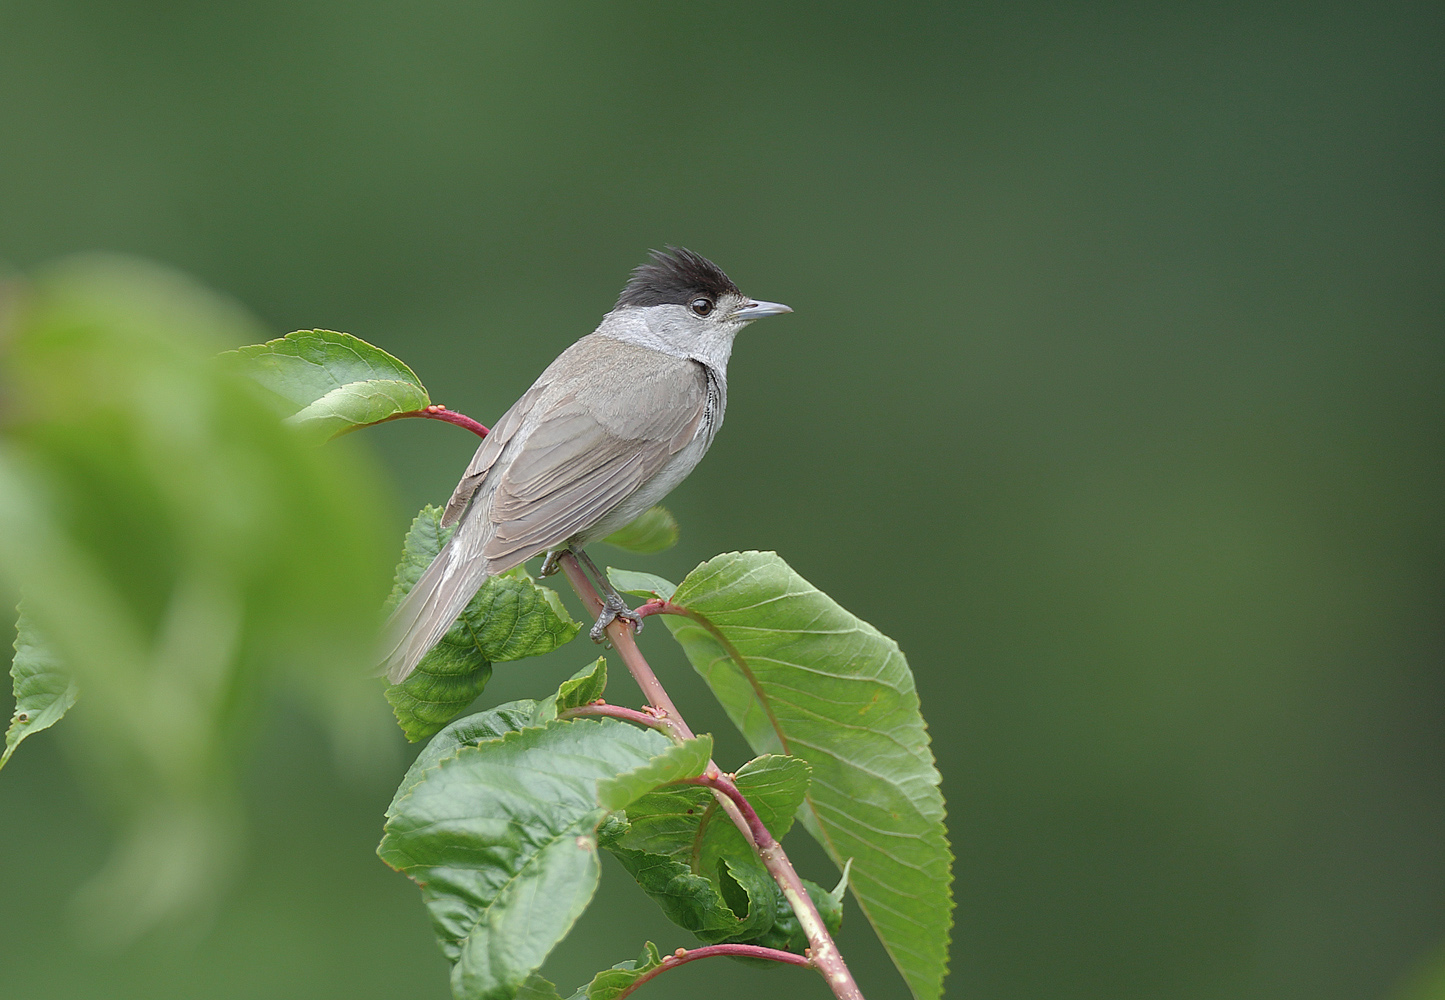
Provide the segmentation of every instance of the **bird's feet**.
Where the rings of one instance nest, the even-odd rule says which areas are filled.
[[[614,592],[605,596],[602,610],[589,633],[592,640],[598,644],[606,640],[605,630],[613,621],[621,621],[631,626],[633,633],[641,632],[643,625],[642,617],[636,614],[620,596]]]
[[[538,573],[538,578],[545,578],[555,574],[561,570],[560,558],[570,550],[562,549],[547,551]]]

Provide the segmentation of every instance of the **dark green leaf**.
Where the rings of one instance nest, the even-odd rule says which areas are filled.
[[[409,740],[417,742],[434,734],[481,694],[491,674],[491,664],[546,653],[572,639],[581,626],[566,611],[555,591],[538,585],[520,568],[486,581],[451,628],[403,683],[388,687],[386,697]],[[428,505],[416,516],[406,536],[389,605],[394,607],[415,584],[452,532],[441,526],[441,509]]]
[[[400,414],[425,408],[430,402],[427,392],[410,368],[389,354],[349,334],[323,330],[306,330],[264,343],[228,352],[226,357],[239,370],[286,402],[290,423],[329,437]]]
[[[784,900],[781,889],[777,889],[777,916],[773,925],[769,930],[748,942],[760,946],[801,953],[808,947],[807,937],[793,910]],[[830,935],[836,936],[842,926],[843,910],[843,895],[846,888],[846,879],[841,881],[832,893],[808,879],[802,879],[803,886],[817,909]]]
[[[60,664],[55,655],[36,634],[22,607],[19,614],[11,672],[15,705],[15,712],[5,736],[4,750],[0,755],[0,768],[4,765],[20,742],[32,734],[49,727],[59,720],[75,702],[78,695],[78,684]]]
[[[773,924],[782,896],[749,844],[715,802],[710,791],[694,786],[673,786],[641,796],[628,809],[628,831],[606,845],[672,920],[708,943],[748,939],[766,931]],[[775,838],[785,834],[808,787],[808,765],[798,759],[769,755],[746,764],[736,775],[737,784]]]
[[[598,873],[596,830],[608,811],[599,804],[603,793],[613,805],[628,806],[628,796],[644,788],[636,774],[685,774],[674,745],[659,733],[609,719],[555,721],[457,749],[420,774],[392,806],[378,855],[420,884],[444,952],[453,961],[452,990],[460,1000],[510,1000],[580,915],[596,888]],[[654,759],[667,756],[673,765],[660,768]]]
[[[699,566],[678,587],[670,599],[696,617],[663,616],[665,621],[753,748],[759,752],[785,752],[804,759],[813,767],[812,782],[800,819],[839,865],[852,858],[852,890],[914,994],[924,1000],[939,997],[946,969],[951,913],[951,859],[944,827],[944,806],[912,676],[896,644],[810,585],[774,553],[748,552],[721,555]]]
[[[601,540],[607,544],[636,553],[653,553],[663,551],[675,545],[679,536],[679,528],[675,519],[668,510],[660,506],[653,506],[628,525]]]

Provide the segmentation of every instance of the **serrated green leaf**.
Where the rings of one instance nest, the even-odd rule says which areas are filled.
[[[675,519],[667,509],[660,506],[650,508],[628,525],[602,539],[604,543],[632,552],[645,554],[663,551],[675,545],[679,536],[679,528]]]
[[[599,805],[611,812],[625,809],[642,795],[657,787],[680,779],[699,776],[711,758],[713,743],[711,735],[704,735],[675,744],[640,768],[601,782],[598,787]]]
[[[4,766],[17,746],[30,735],[51,726],[61,718],[77,700],[79,688],[76,682],[63,667],[54,653],[36,634],[22,607],[19,611],[11,672],[15,705],[15,711],[5,737],[4,751],[0,755],[0,767]]]
[[[839,865],[852,858],[852,886],[857,900],[916,997],[927,1000],[939,997],[946,969],[952,907],[951,867],[939,781],[910,671],[896,644],[813,587],[774,553],[749,552],[720,555],[693,570],[670,598],[697,618],[664,616],[665,621],[750,744],[759,752],[787,752],[813,765],[812,783],[800,818]]]
[[[623,593],[631,593],[649,597],[657,597],[668,600],[676,589],[676,585],[659,576],[653,574],[609,567],[607,571],[609,581],[614,588]]]
[[[581,627],[566,611],[555,591],[535,583],[522,569],[488,579],[450,629],[402,683],[388,687],[385,694],[407,739],[417,742],[434,734],[479,696],[491,676],[491,664],[546,653],[571,640]],[[415,584],[452,532],[441,526],[441,509],[429,505],[417,514],[406,536],[389,603],[393,608]]]
[[[538,720],[537,716],[540,703],[529,698],[503,704],[482,712],[456,720],[443,728],[424,747],[406,773],[387,812],[389,817],[398,800],[411,790],[423,773],[465,745],[475,745],[549,720]]]
[[[452,986],[459,1000],[510,1000],[574,923],[591,898],[599,876],[595,830],[608,813],[598,806],[600,784],[643,768],[674,745],[661,734],[606,718],[556,721],[463,747],[424,771],[393,804],[378,855],[421,885],[443,952],[453,961]]]
[[[392,355],[349,334],[323,330],[303,330],[278,339],[229,352],[224,356],[235,368],[285,401],[289,423],[330,437],[407,412],[422,409],[431,403],[428,393],[411,369]]]
[[[606,659],[600,657],[597,661],[581,669],[559,687],[558,692],[541,701],[526,699],[509,702],[450,723],[432,737],[418,755],[404,777],[393,799],[393,805],[413,786],[423,772],[464,745],[473,745],[533,726],[541,726],[556,719],[559,707],[564,709],[589,702],[602,695],[606,684]]]

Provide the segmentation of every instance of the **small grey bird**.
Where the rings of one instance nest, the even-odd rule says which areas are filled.
[[[726,402],[726,367],[737,332],[755,319],[793,311],[785,305],[751,300],[713,263],[689,250],[671,247],[635,269],[615,305],[595,331],[566,349],[495,425],[477,451],[445,509],[442,522],[457,529],[388,622],[386,673],[392,684],[404,680],[445,633],[486,579],[545,551],[544,574],[555,569],[555,559],[570,550],[600,577],[581,547],[627,525],[682,481],[705,454],[723,421]],[[600,578],[605,605],[590,634],[601,642],[604,628],[618,617],[640,626],[621,597]]]

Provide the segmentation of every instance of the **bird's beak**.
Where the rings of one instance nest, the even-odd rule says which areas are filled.
[[[756,301],[750,301],[732,314],[734,320],[752,321],[764,317],[789,313],[793,311],[790,307],[779,303]]]

